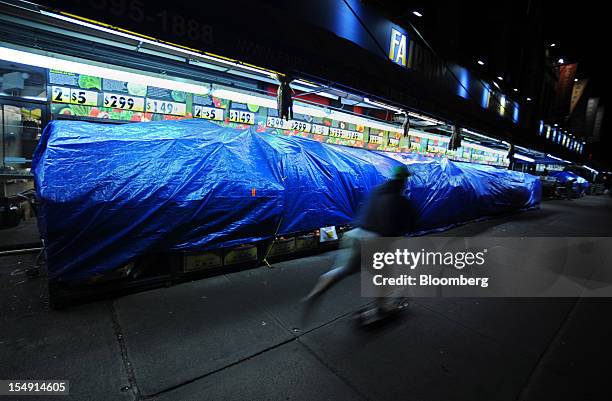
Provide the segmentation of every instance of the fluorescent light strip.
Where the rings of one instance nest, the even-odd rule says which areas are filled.
[[[584,168],[596,174],[598,174],[600,173],[596,170],[585,165],[583,165]]]
[[[413,117],[422,119],[423,120],[431,122],[437,124],[442,125],[446,124],[444,122],[425,116],[412,112],[408,112],[408,115]]]
[[[300,114],[309,115],[313,117],[326,118],[331,118],[329,113],[325,109],[309,107],[304,105],[294,104],[293,109],[293,111]]]
[[[212,96],[218,97],[236,102],[252,104],[264,107],[275,109],[277,108],[277,103],[276,99],[265,97],[257,96],[225,89],[213,89]]]
[[[241,68],[259,73],[273,78],[277,77],[275,73],[240,63],[227,60],[202,53],[193,51],[176,46],[171,45],[158,41],[149,39],[117,30],[111,29],[74,18],[63,15],[41,10],[41,14],[51,17],[106,33],[119,36],[160,47],[174,51],[193,56],[206,58],[223,64]]]
[[[373,105],[377,106],[381,108],[393,111],[397,113],[404,113],[401,109],[391,106],[375,101],[373,101],[366,97],[364,97],[364,102]]]
[[[563,159],[559,158],[547,153],[546,156],[555,160],[561,161],[566,163],[570,163],[570,164],[572,163],[568,161]]]
[[[533,163],[536,161],[532,158],[516,153],[514,155],[515,160],[516,159],[517,159]]]
[[[462,128],[462,131],[475,136],[485,139],[497,142],[500,142],[500,140],[483,135],[466,128]]]
[[[276,73],[250,66],[239,62],[235,62],[212,56],[207,54],[191,52],[185,49],[185,52],[193,53],[194,55],[224,64],[229,66],[236,67],[252,71],[264,75],[268,76],[275,79],[278,77]],[[169,45],[164,46],[177,51],[184,51],[180,48],[176,48]]]
[[[436,140],[445,142],[449,142],[450,138],[445,137],[427,133],[420,131],[414,130],[410,130],[408,135],[427,139]]]
[[[139,74],[123,70],[118,66],[112,66],[112,68],[72,61],[60,57],[67,57],[55,54],[50,56],[23,51],[0,46],[0,59],[6,61],[44,68],[84,74],[104,78],[164,88],[174,90],[184,91],[199,94],[208,94],[210,89],[206,86],[188,83],[149,75]]]
[[[81,26],[87,27],[99,31],[135,40],[140,42],[149,43],[162,46],[163,47],[171,47],[168,45],[164,46],[164,44],[153,41],[149,39],[127,33],[117,30],[110,29],[105,27],[60,14],[49,12],[44,10],[40,10],[40,14],[75,24]],[[198,54],[195,52],[191,52],[189,53]]]
[[[315,95],[329,98],[334,100],[338,100],[339,96],[326,92],[317,90],[318,87],[306,87],[299,84],[297,84],[291,83],[291,88],[299,90],[305,92],[304,94],[311,94]]]
[[[499,154],[503,155],[507,154],[507,151],[496,149],[491,148],[477,144],[465,141],[462,141],[461,147],[462,146],[463,147],[472,148],[477,150],[481,150],[486,152]]]
[[[316,84],[301,80],[295,80],[291,82],[296,84],[306,86],[313,88],[317,88],[324,85],[320,85]]]

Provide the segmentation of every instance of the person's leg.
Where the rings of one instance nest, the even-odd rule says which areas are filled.
[[[350,254],[347,261],[341,265],[321,275],[313,288],[310,292],[304,299],[305,302],[313,299],[329,289],[329,288],[349,275],[359,272],[360,262],[360,250],[358,245],[358,241],[352,240],[351,249],[347,250]]]

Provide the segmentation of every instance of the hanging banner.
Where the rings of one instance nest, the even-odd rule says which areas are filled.
[[[557,95],[556,110],[558,115],[563,116],[567,115],[570,109],[570,104],[575,75],[577,68],[577,63],[572,64],[564,64],[559,67],[559,80],[557,84]]]
[[[588,79],[582,79],[574,83],[572,93],[570,107],[570,114],[572,114],[573,113],[576,106],[583,94],[586,86],[588,83]]]

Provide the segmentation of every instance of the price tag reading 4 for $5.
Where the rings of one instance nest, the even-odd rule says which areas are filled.
[[[81,89],[57,86],[52,86],[52,102],[66,103],[83,105],[92,106],[97,106],[98,93],[94,91],[90,91]]]
[[[129,95],[109,93],[105,92],[104,95],[104,107],[135,111],[142,112],[144,109],[144,98],[140,97],[134,97]]]

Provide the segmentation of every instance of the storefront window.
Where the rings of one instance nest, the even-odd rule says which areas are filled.
[[[15,174],[23,173],[27,174],[30,167],[33,152],[41,133],[43,122],[44,103],[35,103],[35,100],[46,100],[46,73],[44,69],[6,61],[0,61],[0,171],[4,173]]]
[[[31,160],[34,149],[40,137],[42,126],[42,108],[40,105],[28,104],[17,105],[13,104],[0,104],[0,132],[2,143],[0,148],[1,162],[1,167],[3,171],[23,171],[31,166]]]
[[[9,96],[19,98],[29,98],[46,99],[46,82],[44,69],[4,61],[0,61],[0,94],[3,96]]]

